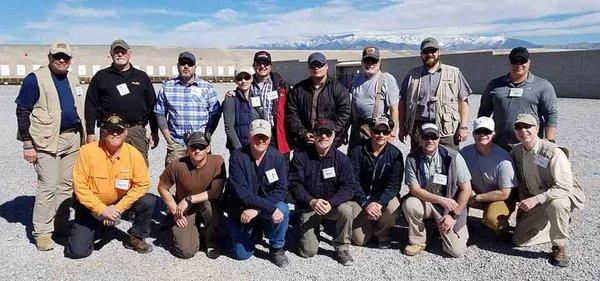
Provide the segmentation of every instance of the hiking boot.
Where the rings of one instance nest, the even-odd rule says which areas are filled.
[[[405,247],[404,252],[407,256],[415,256],[419,254],[426,248],[426,244],[410,244]]]
[[[354,263],[354,259],[353,258],[350,254],[348,250],[341,250],[336,252],[336,258],[340,264],[344,265],[345,266],[350,266]]]
[[[51,235],[42,235],[44,236],[39,236],[35,237],[35,242],[38,250],[41,251],[48,251],[53,249],[55,244],[54,240],[51,237]]]
[[[131,249],[141,254],[143,254],[148,253],[152,251],[152,246],[144,241],[145,240],[132,235],[127,235],[123,242],[124,247],[128,249]]]
[[[271,259],[273,263],[277,266],[281,268],[283,268],[289,265],[289,260],[285,253],[285,249],[283,247],[278,249],[272,248],[270,248]]]
[[[382,241],[378,241],[378,248],[381,249],[389,249],[391,246],[391,241],[389,240],[386,240]]]
[[[210,259],[217,259],[221,254],[221,252],[219,248],[214,248],[209,247],[206,251],[206,256]]]
[[[568,267],[570,262],[570,260],[567,254],[567,251],[566,246],[552,246],[552,256],[550,259],[550,263],[555,266],[562,267]]]

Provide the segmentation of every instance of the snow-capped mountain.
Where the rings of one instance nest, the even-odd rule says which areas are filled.
[[[339,50],[362,49],[368,46],[376,46],[382,49],[395,50],[419,50],[420,42],[428,36],[412,35],[365,35],[343,34],[341,35],[326,35],[318,36],[305,40],[301,40],[287,41],[278,43],[262,44],[251,46],[240,46],[234,48],[247,49],[261,49],[302,50]],[[518,46],[522,46],[530,48],[539,47],[538,45],[522,40],[505,36],[496,36],[492,37],[480,36],[459,35],[454,37],[441,37],[437,38],[444,50],[469,51],[473,50],[496,49],[510,49]]]

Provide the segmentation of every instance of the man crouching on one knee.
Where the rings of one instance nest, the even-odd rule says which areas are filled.
[[[469,235],[466,223],[467,212],[466,206],[471,194],[470,173],[463,158],[458,152],[440,145],[439,140],[440,133],[438,127],[433,124],[427,123],[422,125],[419,135],[420,148],[412,151],[407,157],[405,167],[405,183],[409,186],[410,196],[403,203],[403,211],[408,223],[409,244],[404,251],[406,255],[413,256],[422,252],[426,246],[426,231],[424,219],[434,218],[442,240],[443,251],[454,257],[460,257],[464,252]]]

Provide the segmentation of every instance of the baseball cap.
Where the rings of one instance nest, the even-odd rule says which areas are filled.
[[[420,135],[423,136],[427,135],[428,134],[434,134],[439,137],[439,130],[437,126],[435,124],[431,123],[426,123],[421,126],[421,130]]]
[[[178,62],[182,60],[183,59],[187,59],[192,61],[194,65],[196,64],[196,60],[195,56],[191,53],[187,51],[180,53],[178,58]]]
[[[271,127],[270,123],[266,120],[262,119],[257,119],[253,121],[252,121],[250,125],[250,135],[253,136],[259,134],[264,135],[270,138],[271,136]]]
[[[69,56],[70,57],[72,57],[72,51],[71,47],[67,44],[63,42],[56,42],[51,45],[49,52],[49,53],[53,55],[59,53],[63,53]]]
[[[429,37],[427,38],[425,38],[421,43],[421,51],[428,48],[434,48],[438,50],[440,49],[440,46],[438,42],[435,38]]]
[[[525,63],[530,60],[530,55],[528,51],[525,47],[517,47],[513,49],[512,49],[509,55],[509,59],[511,63],[516,64],[520,64]]]
[[[194,132],[190,134],[186,134],[185,139],[185,143],[187,147],[200,146],[206,146],[210,145],[211,137],[210,133],[196,132]]]
[[[372,58],[378,60],[380,59],[380,53],[378,48],[373,46],[371,46],[365,48],[362,53],[362,59],[368,58]]]
[[[373,121],[371,128],[372,129],[379,127],[381,125],[385,125],[389,131],[391,128],[390,121],[387,117],[383,116],[382,117],[376,118]]]
[[[492,118],[484,116],[483,116],[474,120],[473,125],[473,130],[476,131],[477,129],[484,128],[489,130],[493,132],[495,128],[495,124]]]
[[[267,62],[271,63],[271,54],[266,51],[259,51],[255,53],[254,58],[254,62],[266,61]]]
[[[116,131],[123,130],[127,128],[127,123],[125,123],[122,117],[117,114],[111,114],[103,120],[101,127],[101,129],[107,130],[110,131]]]
[[[118,39],[114,41],[113,41],[110,49],[111,51],[118,47],[122,48],[126,50],[130,50],[130,48],[128,44],[122,39]]]
[[[331,120],[324,118],[322,118],[316,122],[314,129],[314,132],[320,135],[319,132],[321,133],[325,132],[326,133],[334,132],[334,124]]]
[[[246,79],[246,80],[251,78],[251,75],[249,71],[244,69],[239,69],[234,71],[234,76],[236,80],[236,81],[240,81],[241,78]]]
[[[518,115],[516,121],[514,122],[515,126],[517,123],[522,123],[531,125],[536,126],[538,125],[537,122],[536,118],[532,115],[530,114],[522,113]]]
[[[308,58],[308,64],[310,65],[315,62],[318,62],[322,64],[327,64],[327,61],[326,56],[319,52],[317,52],[310,54],[310,56]]]

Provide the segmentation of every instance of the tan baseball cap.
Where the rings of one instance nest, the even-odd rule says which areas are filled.
[[[264,135],[270,138],[271,136],[271,127],[270,123],[266,120],[262,119],[257,119],[253,121],[252,121],[250,125],[250,135],[253,136],[259,134]]]
[[[536,126],[538,125],[537,122],[536,118],[532,115],[530,114],[522,113],[518,115],[516,121],[514,122],[515,126],[517,123],[522,123],[531,125]]]
[[[59,53],[63,53],[69,56],[70,57],[72,57],[72,50],[70,46],[66,43],[62,42],[56,42],[52,44],[50,49],[49,52],[52,55]]]

